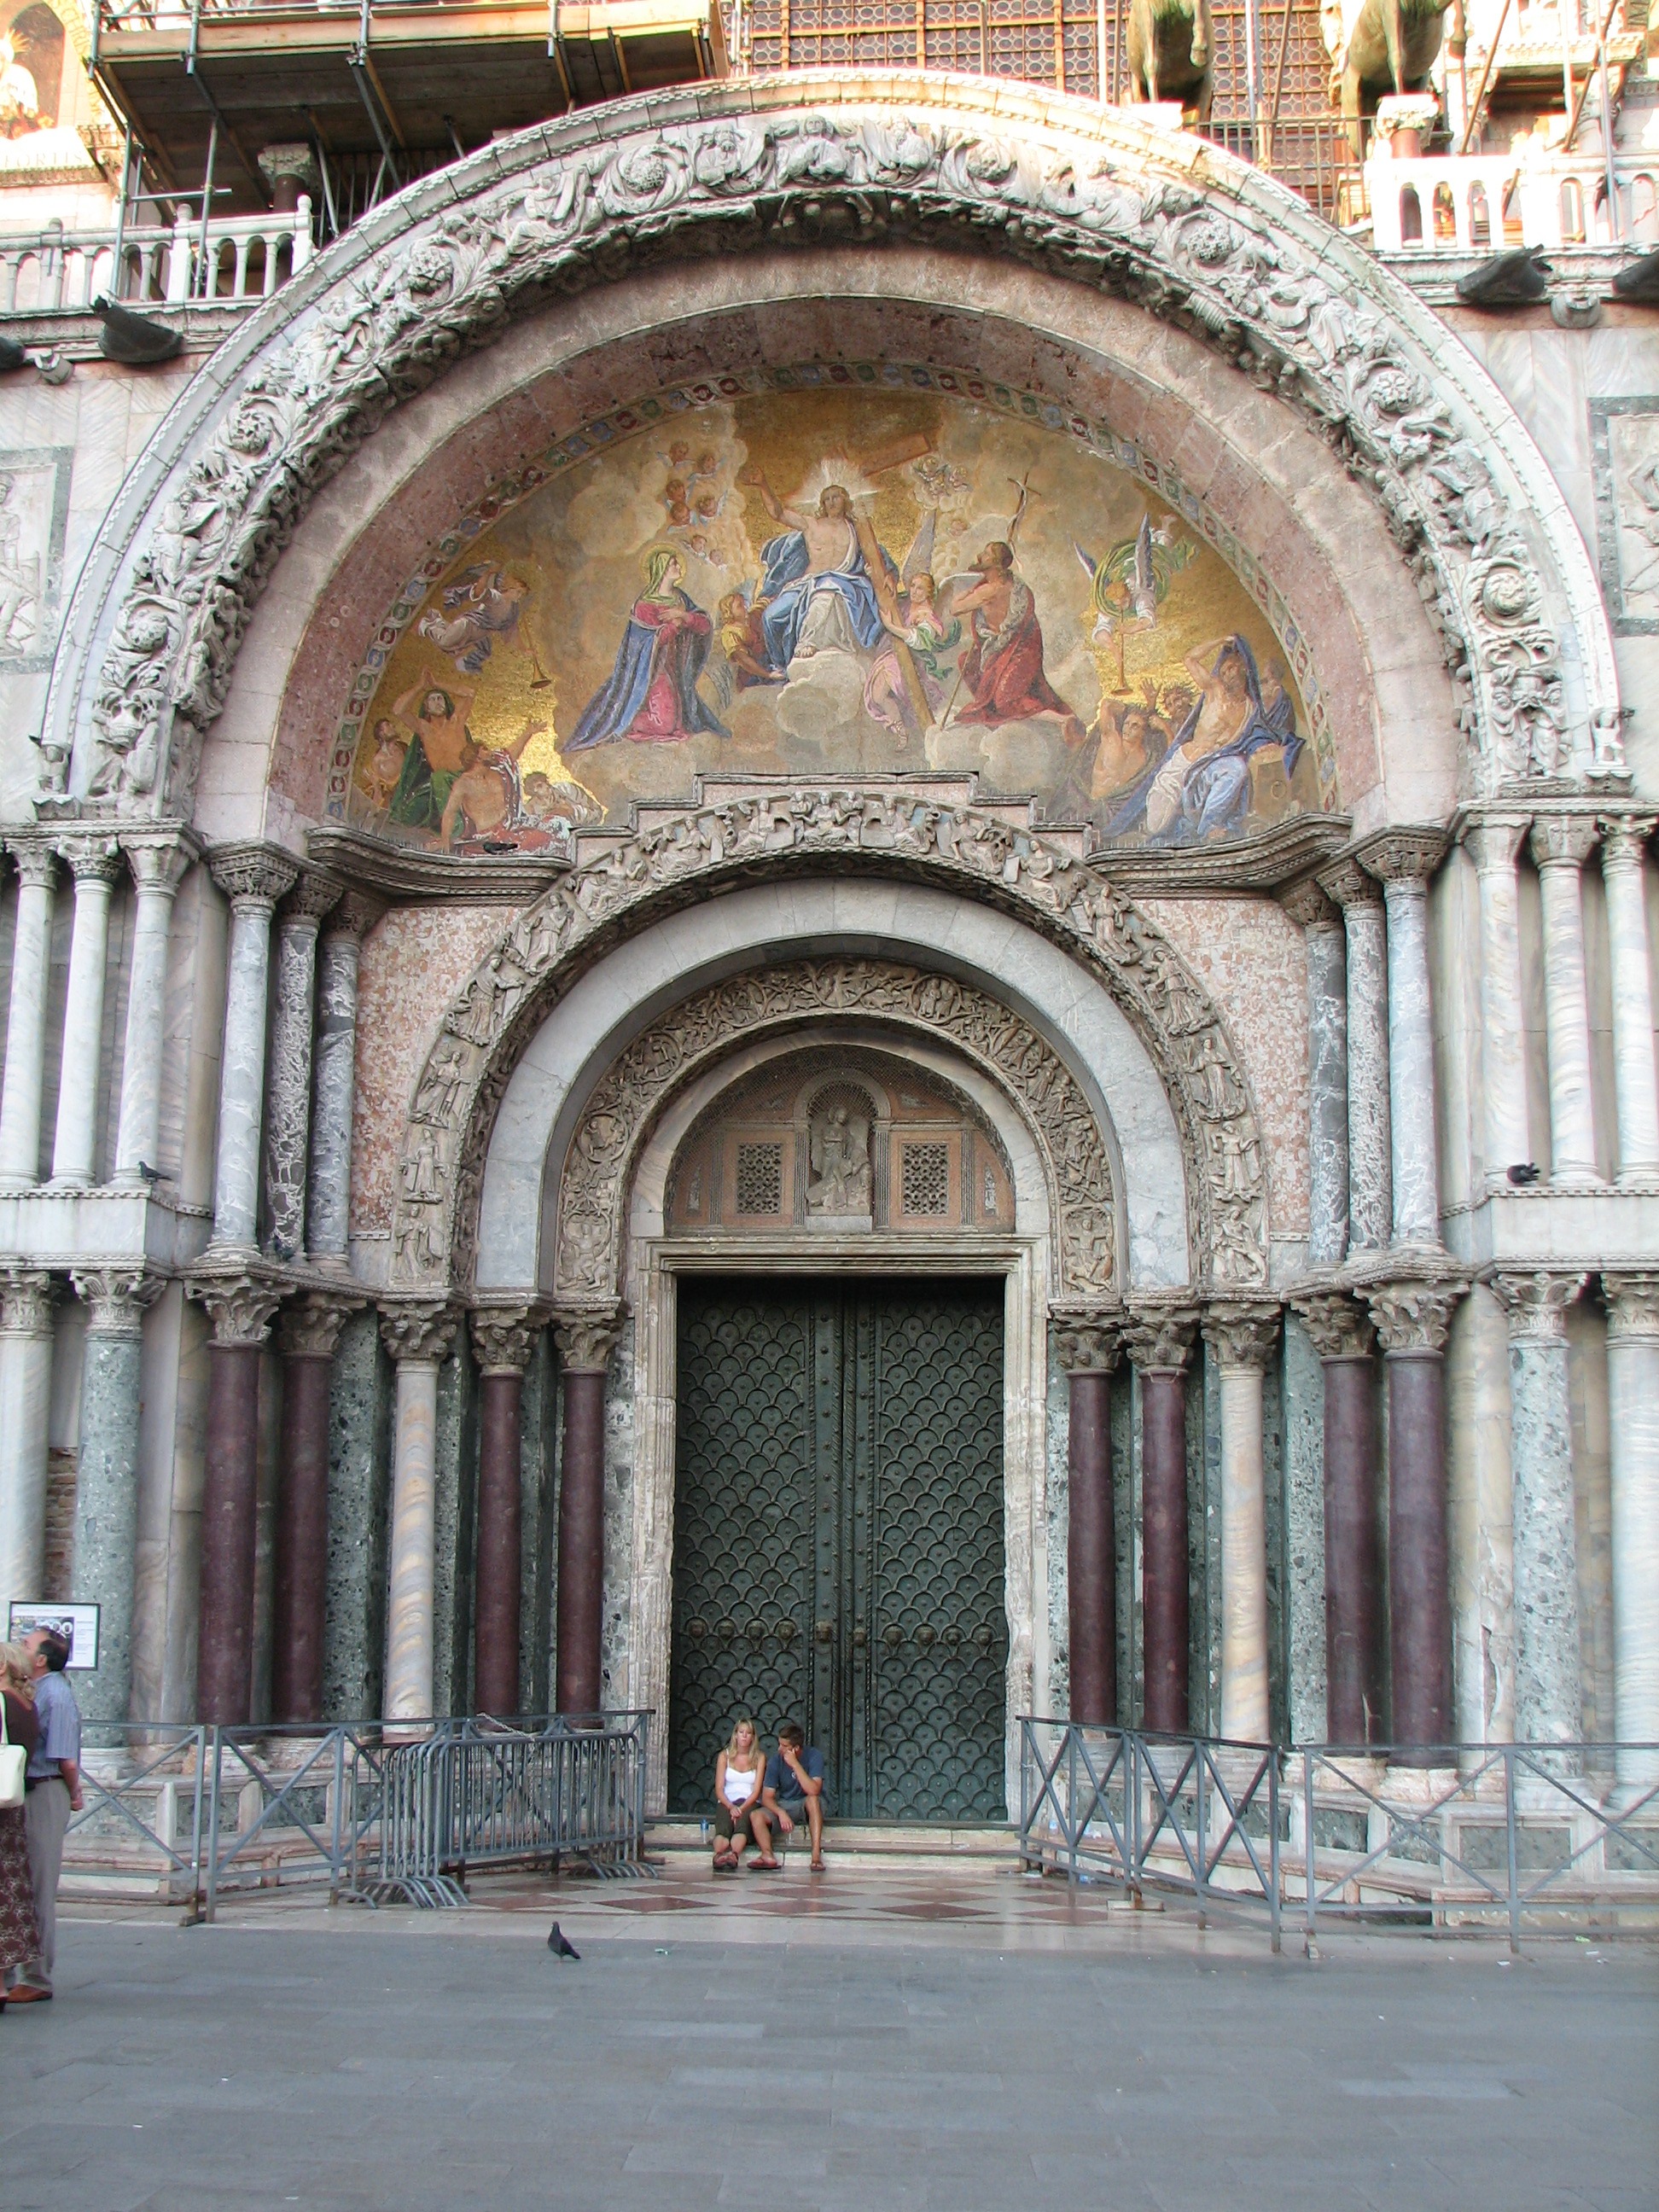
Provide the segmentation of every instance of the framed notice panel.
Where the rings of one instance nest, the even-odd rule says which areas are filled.
[[[41,1628],[52,1629],[70,1644],[69,1669],[86,1671],[95,1669],[98,1659],[100,1612],[99,1605],[12,1601],[9,1607],[8,1639],[15,1642]]]

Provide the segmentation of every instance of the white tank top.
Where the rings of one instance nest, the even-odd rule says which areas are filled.
[[[724,1779],[724,1790],[727,1802],[735,1807],[746,1802],[752,1791],[757,1769],[738,1770],[728,1756]]]

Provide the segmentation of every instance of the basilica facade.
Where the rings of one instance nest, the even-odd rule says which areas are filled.
[[[657,1805],[692,1807],[735,1712],[802,1720],[830,1758],[840,1803],[877,1818],[1001,1820],[1022,1714],[1376,1749],[1432,1767],[1458,1742],[1573,1742],[1607,1790],[1658,1778],[1659,1646],[1659,1120],[1652,974],[1659,773],[1654,508],[1659,324],[1597,278],[1560,313],[1460,307],[1249,165],[1154,116],[971,76],[787,71],[623,99],[502,137],[407,187],[306,258],[208,350],[0,379],[4,1069],[0,1117],[0,1598],[100,1608],[82,1705],[100,1719],[254,1722],[650,1709]]]

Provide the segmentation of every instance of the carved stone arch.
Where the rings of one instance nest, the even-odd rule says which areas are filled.
[[[895,961],[801,960],[728,979],[682,1002],[634,1040],[603,1075],[577,1121],[562,1163],[552,1295],[562,1308],[612,1303],[622,1294],[629,1194],[638,1158],[673,1100],[744,1041],[756,1041],[842,1014],[894,1034],[943,1038],[1012,1104],[1043,1161],[1053,1230],[1057,1297],[1082,1301],[1108,1297],[1120,1281],[1113,1179],[1107,1147],[1089,1102],[1060,1055],[1021,1017],[984,990]]]
[[[1261,1285],[1267,1278],[1267,1193],[1260,1125],[1236,1050],[1213,1002],[1156,925],[1112,884],[1108,868],[999,817],[884,785],[763,791],[669,814],[630,836],[608,838],[507,928],[451,1006],[414,1091],[394,1218],[390,1283],[402,1293],[437,1292],[471,1272],[473,1229],[494,1116],[514,1065],[550,1007],[597,957],[647,921],[704,896],[722,881],[789,872],[861,872],[933,882],[1009,911],[1096,971],[1145,1044],[1170,1101],[1186,1156],[1189,1241],[1202,1277],[1220,1285]]]
[[[250,609],[314,491],[393,407],[554,292],[583,289],[652,261],[796,241],[921,242],[1007,256],[1125,296],[1206,341],[1255,383],[1305,411],[1336,458],[1376,497],[1433,614],[1474,744],[1471,784],[1484,795],[1518,779],[1607,774],[1621,769],[1616,673],[1606,612],[1583,540],[1533,441],[1491,380],[1407,289],[1271,179],[1206,144],[1046,94],[912,74],[815,77],[809,106],[795,76],[641,99],[532,130],[413,186],[331,247],[231,338],[175,403],[97,533],[64,624],[42,735],[49,781],[74,757],[75,790],[125,813],[189,813],[203,734],[219,714]]]

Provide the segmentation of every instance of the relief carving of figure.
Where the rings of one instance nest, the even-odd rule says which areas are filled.
[[[868,1119],[838,1103],[812,1119],[810,1157],[813,1179],[805,1191],[808,1213],[823,1216],[869,1216],[872,1206]]]

